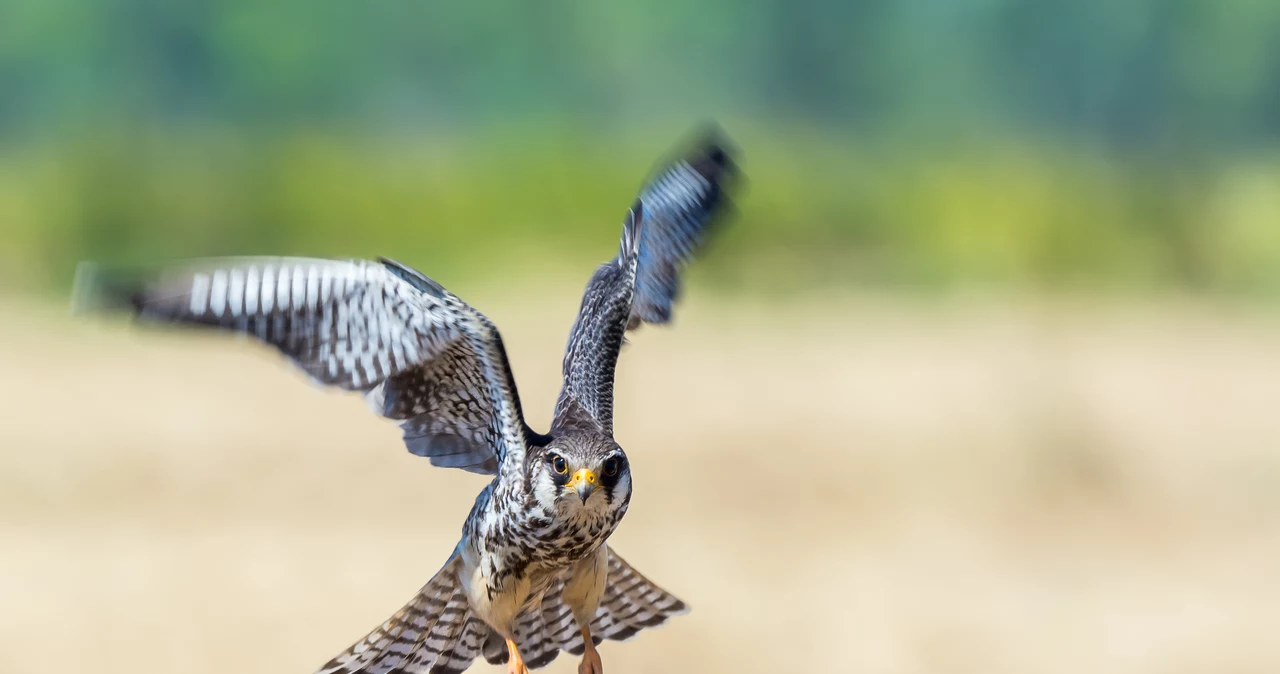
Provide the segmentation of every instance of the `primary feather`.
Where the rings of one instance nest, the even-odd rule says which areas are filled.
[[[541,440],[525,423],[500,334],[486,317],[424,275],[387,259],[382,261],[244,257],[195,260],[171,267],[138,283],[97,272],[76,295],[82,303],[112,306],[131,305],[142,320],[210,327],[244,333],[275,347],[314,380],[326,385],[363,392],[376,412],[402,423],[407,449],[440,465],[493,475],[508,455],[521,462],[527,444]]]
[[[650,180],[627,213],[617,256],[597,269],[589,282],[563,358],[563,384],[550,435],[537,434],[526,424],[501,335],[486,317],[422,273],[386,258],[377,261],[288,258],[223,258],[191,261],[137,281],[85,266],[77,277],[76,302],[84,306],[131,307],[142,320],[208,327],[247,334],[277,349],[317,383],[363,393],[374,411],[401,424],[407,449],[432,463],[495,476],[476,499],[451,559],[403,609],[319,670],[325,674],[458,674],[481,655],[492,662],[506,661],[508,636],[530,668],[549,664],[563,649],[579,655],[603,639],[626,639],[686,610],[683,603],[636,572],[605,544],[627,510],[632,490],[629,464],[612,434],[614,372],[625,333],[642,323],[667,323],[679,293],[679,276],[729,205],[725,189],[737,173],[724,141],[708,133]],[[568,490],[569,462],[590,479]]]
[[[677,160],[664,167],[643,189],[626,216],[618,256],[598,268],[586,287],[579,313],[570,332],[563,364],[564,384],[558,401],[553,428],[597,428],[605,432],[612,432],[613,383],[617,360],[626,332],[644,323],[668,323],[679,292],[679,273],[699,249],[718,218],[729,209],[726,187],[736,176],[736,167],[730,158],[725,142],[713,133],[706,134]]]

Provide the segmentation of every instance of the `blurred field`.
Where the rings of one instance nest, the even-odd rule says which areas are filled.
[[[691,131],[685,123],[672,129],[558,135],[542,129],[396,136],[293,130],[262,136],[154,131],[64,139],[55,147],[20,147],[0,157],[0,292],[42,292],[65,287],[84,258],[129,266],[182,257],[246,253],[369,257],[395,251],[397,258],[453,279],[492,280],[511,264],[563,278],[563,269],[585,268],[612,252],[616,229],[651,166]],[[1271,298],[1280,291],[1280,152],[1264,149],[1207,163],[1194,157],[1117,156],[1089,144],[985,137],[922,152],[885,141],[863,141],[830,129],[739,123],[726,126],[740,148],[746,184],[737,194],[740,213],[695,273],[735,292],[829,288],[942,289],[967,286],[1084,292],[1168,289]]]
[[[671,331],[644,330],[624,355],[619,377],[619,438],[633,459],[638,493],[613,545],[638,568],[693,604],[693,613],[671,625],[601,649],[610,674],[671,671],[923,673],[1280,672],[1280,573],[1280,316],[1245,306],[968,299],[918,301],[811,295],[801,302],[714,302],[695,293]],[[131,330],[112,323],[71,322],[60,309],[9,301],[0,352],[0,672],[309,672],[399,607],[446,557],[482,478],[433,468],[402,450],[396,428],[370,415],[358,399],[311,389],[275,355],[231,340]],[[535,301],[519,302],[497,290],[456,288],[502,326],[533,425],[544,428],[557,385],[561,343],[577,302],[576,287],[557,286]],[[576,660],[565,655],[549,671],[575,672]]]

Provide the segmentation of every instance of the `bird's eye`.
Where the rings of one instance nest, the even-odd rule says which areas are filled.
[[[555,455],[552,460],[553,469],[559,474],[567,474],[567,464],[563,456]]]
[[[612,477],[617,475],[619,468],[619,461],[615,458],[609,458],[604,462],[603,469],[604,476]]]

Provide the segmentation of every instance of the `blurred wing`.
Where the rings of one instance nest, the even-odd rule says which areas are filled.
[[[526,440],[540,438],[525,425],[501,337],[488,319],[426,276],[392,261],[343,261],[293,258],[227,258],[198,260],[165,271],[138,284],[81,276],[76,297],[96,302],[129,303],[140,318],[162,322],[203,325],[247,334],[276,347],[315,381],[348,390],[364,391],[376,412],[401,422],[409,450],[439,465],[492,474],[507,456],[523,456]]]
[[[678,295],[680,270],[692,259],[715,221],[728,207],[725,185],[737,172],[723,144],[711,135],[704,137],[692,151],[660,172],[643,190],[626,218],[618,256],[597,269],[586,289],[580,310],[571,331],[563,364],[564,385],[556,407],[555,427],[594,426],[611,433],[614,375],[617,359],[626,331],[643,323],[663,324],[670,320],[672,307]]]

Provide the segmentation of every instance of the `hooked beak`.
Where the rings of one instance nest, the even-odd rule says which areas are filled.
[[[584,468],[577,471],[569,482],[569,486],[575,489],[584,504],[597,486],[597,478],[595,474],[588,469]]]

